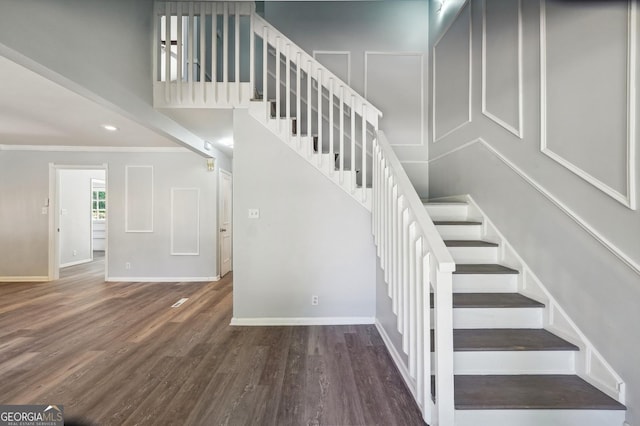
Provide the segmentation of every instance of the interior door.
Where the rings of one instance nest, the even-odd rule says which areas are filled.
[[[219,230],[220,236],[219,240],[220,248],[220,276],[222,277],[232,270],[232,175],[224,170],[220,170],[220,195]]]

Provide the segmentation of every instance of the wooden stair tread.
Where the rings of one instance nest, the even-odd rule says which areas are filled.
[[[626,410],[625,406],[597,389],[576,375],[455,375],[454,380],[455,408],[460,410],[489,409],[565,409]]]
[[[567,350],[576,351],[580,349],[577,346],[559,337],[544,329],[454,329],[453,333],[454,347],[454,351],[552,351]]]
[[[500,244],[479,240],[444,240],[446,246],[449,247],[498,247]]]
[[[453,274],[519,274],[519,271],[502,265],[496,264],[456,264],[456,269]]]
[[[482,225],[482,222],[474,221],[457,221],[441,220],[439,221],[435,221],[433,222],[435,226],[442,225],[446,226],[451,225],[456,225],[469,226]]]
[[[544,307],[544,304],[529,298],[519,293],[453,293],[453,308],[537,308]],[[433,294],[431,294],[431,307],[433,307]]]

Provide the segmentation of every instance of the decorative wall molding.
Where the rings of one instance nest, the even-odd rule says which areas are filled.
[[[518,89],[517,87],[518,105],[518,122],[517,126],[513,126],[502,119],[495,113],[490,112],[487,107],[487,25],[486,12],[488,0],[484,0],[482,8],[482,103],[482,113],[493,121],[518,137],[523,139],[523,97],[522,54],[523,49],[522,22],[522,9],[521,0],[517,0],[517,26],[518,38],[517,42],[518,48],[517,59]]]
[[[350,87],[351,83],[351,51],[336,51],[314,50],[312,53],[314,59],[315,59],[322,63],[322,61],[318,60],[317,55],[347,55],[347,80],[346,82]],[[332,72],[337,75],[333,70]]]
[[[297,317],[275,318],[270,317],[266,318],[244,318],[232,317],[230,324],[232,326],[277,326],[318,325],[367,325],[375,323],[375,317]]]
[[[526,182],[544,196],[588,233],[597,241],[605,247],[629,267],[637,274],[640,275],[640,264],[636,262],[581,217],[534,179],[512,162],[505,156],[480,137],[444,153],[428,161],[431,163],[440,160],[456,152],[460,151],[478,143],[482,145],[510,168]]]
[[[432,113],[433,143],[439,142],[448,136],[454,133],[466,125],[472,122],[472,82],[473,78],[472,71],[473,62],[472,60],[473,44],[472,17],[470,1],[466,0],[464,4],[458,11],[456,15],[449,24],[434,44],[432,50],[432,67],[433,79],[432,102]],[[469,54],[468,63],[469,63],[468,70],[469,85],[468,102],[468,115],[466,120],[453,128],[447,131],[441,136],[437,136],[437,124],[436,120],[437,100],[436,91],[437,83],[437,60],[437,48],[440,43],[448,33],[451,28],[465,11],[468,11]]]
[[[636,94],[637,88],[636,84],[637,58],[636,52],[637,46],[637,3],[632,0],[628,1],[627,90],[627,164],[626,195],[619,192],[570,161],[550,149],[548,145],[547,130],[547,66],[546,49],[547,45],[546,20],[546,0],[541,0],[540,7],[540,60],[541,68],[540,72],[541,96],[541,139],[540,148],[541,152],[601,191],[632,210],[636,210],[636,146],[637,142],[636,127]]]
[[[154,200],[154,187],[153,166],[143,165],[144,166],[134,165],[127,165],[125,168],[125,232],[130,233],[148,233],[153,232]],[[151,215],[147,223],[132,225],[129,223],[133,220],[133,215],[141,212],[145,212]],[[136,173],[146,180],[137,183],[140,187],[135,190],[132,189],[133,183],[133,177]],[[139,196],[149,196],[149,200],[140,199]],[[147,177],[142,175],[147,173]],[[138,172],[134,172],[137,168]]]
[[[32,151],[55,152],[95,152],[132,153],[136,152],[149,153],[180,153],[193,152],[188,149],[181,147],[134,147],[100,146],[64,146],[42,145],[0,145],[0,151]]]
[[[420,57],[420,79],[419,83],[420,91],[420,143],[412,144],[398,144],[391,142],[389,143],[395,147],[419,147],[425,145],[425,119],[426,115],[425,110],[425,61],[423,52],[409,52],[365,51],[364,54],[364,97],[368,99],[368,86],[369,80],[368,76],[369,68],[369,56],[374,55],[400,56],[411,57]]]
[[[171,211],[170,224],[170,254],[173,256],[199,256],[200,238],[200,188],[171,188],[171,189],[170,213]],[[176,248],[176,236],[179,232],[175,227],[185,223],[195,226],[193,237],[193,246],[191,250],[181,250]],[[176,202],[179,192],[184,196],[191,192],[192,200],[182,199]],[[189,201],[194,202],[194,205],[188,205]],[[189,219],[185,216],[191,216]]]

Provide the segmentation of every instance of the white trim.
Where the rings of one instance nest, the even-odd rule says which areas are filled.
[[[284,317],[280,318],[276,317],[258,318],[244,318],[232,317],[230,324],[232,326],[291,326],[330,325],[363,325],[374,324],[376,318],[372,317]]]
[[[509,124],[504,120],[500,119],[497,115],[488,111],[487,106],[486,80],[487,72],[486,68],[487,62],[487,51],[486,42],[487,36],[486,13],[486,5],[488,0],[484,0],[482,7],[482,100],[482,113],[490,119],[510,132],[521,139],[523,139],[523,69],[522,64],[523,60],[522,51],[523,38],[522,33],[522,11],[521,0],[517,0],[518,50],[517,56],[518,58],[518,68],[517,72],[518,76],[518,88],[517,92],[518,98],[518,123],[517,128]]]
[[[154,193],[155,189],[154,180],[154,165],[125,165],[125,193],[124,208],[125,230],[126,233],[154,233],[154,217],[155,213],[154,208]],[[151,168],[151,187],[150,191],[151,199],[151,221],[149,229],[133,230],[129,228],[128,219],[128,213],[129,209],[128,205],[129,195],[129,181],[128,177],[130,168]]]
[[[628,1],[628,19],[627,86],[627,182],[626,195],[619,192],[584,170],[548,148],[547,133],[547,65],[546,48],[547,44],[546,23],[546,0],[541,0],[540,7],[540,62],[541,118],[540,151],[544,154],[604,193],[632,210],[636,210],[636,160],[635,156],[636,148],[636,67],[636,46],[637,24],[636,13],[637,7],[635,1]]]
[[[404,381],[412,395],[414,400],[418,401],[415,381],[409,373],[407,365],[403,362],[403,358],[393,344],[382,324],[376,318],[375,322],[375,326],[383,341],[389,354],[394,362]],[[430,377],[430,373],[426,376]]]
[[[60,265],[60,268],[63,268],[92,262],[94,260],[91,258],[87,258],[89,259],[84,259],[70,262],[63,264]]]
[[[364,96],[367,100],[368,92],[368,59],[369,55],[378,55],[399,56],[414,57],[416,56],[420,58],[420,143],[416,144],[397,144],[389,143],[395,147],[420,147],[425,145],[425,68],[424,63],[425,61],[423,52],[413,51],[401,52],[403,51],[364,51]]]
[[[485,147],[530,185],[544,196],[586,231],[594,238],[622,261],[635,272],[640,275],[640,265],[632,259],[619,248],[612,243],[592,226],[588,223],[540,184],[489,144],[481,138],[477,138],[429,161],[429,163],[439,160],[451,154],[475,144],[479,143]]]
[[[194,152],[186,148],[178,147],[135,147],[125,146],[121,147],[113,146],[69,146],[47,145],[14,145],[0,144],[0,151],[34,151],[57,152],[113,152],[118,153],[122,152],[127,153],[139,152],[146,153],[179,153]]]
[[[119,277],[108,277],[104,280],[107,282],[134,282],[157,283],[169,283],[192,282],[203,282],[220,281],[220,276],[210,277]]]
[[[521,271],[518,282],[518,292],[535,300],[545,303],[544,328],[564,339],[575,344],[581,348],[576,355],[575,373],[606,394],[624,404],[625,400],[625,385],[622,379],[606,361],[548,290],[528,265],[521,257],[500,231],[470,195],[466,195],[466,200],[483,218],[483,224],[491,230],[491,234],[498,236],[500,246],[517,265],[506,262],[504,256],[499,260]],[[595,358],[609,374],[608,383],[591,375],[591,366]],[[578,357],[582,357],[584,362],[578,362]],[[541,293],[545,300],[539,300]],[[538,289],[531,290],[532,285]],[[530,283],[528,277],[534,282]]]
[[[200,252],[200,189],[195,187],[171,187],[170,206],[170,255],[175,256],[199,256]],[[176,252],[174,249],[174,195],[176,191],[195,191],[197,195],[196,212],[197,237],[196,244],[197,248],[195,252]]]
[[[313,58],[317,61],[320,62],[315,55],[347,55],[347,83],[350,87],[351,83],[351,51],[341,51],[319,50],[313,50],[312,53]],[[323,65],[325,68],[327,67]]]
[[[432,102],[432,112],[433,144],[440,141],[463,127],[472,122],[472,101],[473,77],[472,73],[473,55],[473,37],[472,14],[470,8],[470,1],[466,0],[462,7],[458,11],[456,15],[433,46],[432,51],[432,69],[433,79]],[[468,30],[469,32],[469,67],[468,71],[469,79],[468,108],[468,120],[454,127],[439,137],[437,137],[436,122],[436,83],[437,79],[436,66],[436,50],[440,42],[448,32],[453,25],[458,19],[466,8],[469,8]]]
[[[52,280],[47,276],[0,276],[0,283],[12,283],[33,282],[47,282]]]

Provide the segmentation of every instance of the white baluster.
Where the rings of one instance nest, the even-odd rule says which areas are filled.
[[[367,110],[366,104],[363,103],[362,108],[362,169],[361,173],[362,177],[361,181],[362,189],[362,200],[366,202],[367,194],[366,188],[367,178],[367,118]]]
[[[177,5],[177,97],[178,103],[182,103],[183,98],[182,95],[182,82],[183,68],[185,64],[183,54],[183,44],[182,11],[183,3],[178,2]]]
[[[229,4],[225,1],[223,8],[223,76],[223,88],[225,95],[225,101],[228,105],[230,102],[229,79],[229,54],[228,50],[229,44]]]
[[[270,118],[270,106],[268,103],[268,40],[268,27],[265,26],[263,29],[263,90],[263,103],[265,110],[267,118],[267,123]]]
[[[171,94],[170,90],[171,86],[171,55],[172,51],[171,22],[171,11],[170,7],[171,3],[167,2],[165,6],[165,75],[165,100],[169,103]]]
[[[333,175],[335,170],[334,142],[334,105],[333,101],[334,95],[334,80],[331,76],[329,79],[329,121],[328,125],[329,137],[329,160],[331,163],[331,175]]]
[[[339,136],[340,140],[339,155],[339,178],[340,184],[343,184],[344,178],[344,159],[345,155],[344,150],[344,106],[344,85],[340,85],[340,94],[339,98],[340,106],[340,119]]]
[[[301,104],[301,76],[302,72],[301,65],[301,53],[298,51],[296,54],[296,134],[298,142],[298,149],[301,149],[302,133],[301,129],[302,125]]]
[[[286,57],[286,66],[285,73],[286,71],[285,82],[285,107],[286,123],[289,128],[287,130],[287,140],[290,141],[291,139],[291,86],[290,78],[291,68],[291,55],[290,50],[291,46],[287,42],[285,55]]]
[[[206,62],[205,58],[206,38],[205,30],[206,16],[206,3],[200,3],[200,17],[199,21],[200,25],[199,31],[200,37],[200,56],[198,61],[199,67],[199,73],[200,77],[199,80],[202,90],[202,99],[205,104],[207,98],[206,93],[206,76],[205,72]]]
[[[423,333],[422,349],[424,362],[421,370],[424,372],[422,397],[420,401],[423,408],[423,415],[428,422],[431,423],[431,406],[432,402],[431,377],[432,370],[431,359],[431,349],[432,345],[431,334],[431,318],[429,306],[430,306],[431,290],[430,282],[431,276],[431,257],[430,253],[426,253],[423,258],[423,270],[422,275],[423,303],[424,307],[422,311],[423,327]],[[433,307],[437,310],[437,305]]]
[[[194,52],[195,48],[194,31],[194,3],[189,1],[188,14],[187,30],[188,34],[187,36],[188,44],[188,50],[187,77],[188,87],[189,91],[190,103],[193,104],[195,95],[194,86]]]
[[[280,45],[281,41],[280,36],[276,36],[275,41],[276,54],[275,59],[275,64],[276,68],[275,73],[276,77],[275,78],[276,82],[275,86],[276,94],[275,100],[276,98],[276,120],[278,131],[280,131],[281,127],[281,108],[280,104],[281,100],[281,80],[280,71],[281,73],[280,49]]]
[[[235,24],[235,28],[234,47],[235,51],[234,55],[235,63],[235,83],[237,94],[237,98],[239,105],[242,101],[241,92],[240,69],[240,6],[242,3],[238,2],[234,2]]]
[[[415,254],[416,236],[416,223],[413,221],[409,228],[409,254],[408,258],[409,268],[409,279],[408,312],[409,328],[408,333],[409,337],[408,340],[409,345],[408,349],[409,371],[411,377],[415,379],[416,375],[416,305],[416,258]]]
[[[212,3],[212,17],[211,48],[211,76],[214,92],[214,103],[217,104],[219,96],[218,97],[217,68],[217,25],[218,7],[218,3]]]
[[[250,74],[250,99],[254,99],[256,94],[255,67],[255,38],[256,34],[254,32],[255,24],[254,19],[255,7],[255,3],[252,2],[250,7],[249,18],[249,23],[250,27],[249,31],[250,41],[250,54],[249,58]]]
[[[435,338],[436,398],[437,410],[439,423],[443,425],[454,425],[454,399],[453,368],[453,339],[452,332],[453,328],[452,313],[452,274],[447,272],[436,271],[436,287],[434,296],[436,308],[435,323]]]
[[[356,118],[355,109],[355,95],[351,94],[351,103],[350,107],[351,115],[351,133],[350,137],[351,149],[351,159],[350,161],[352,177],[352,187],[351,189],[352,193],[355,192],[356,184],[356,176],[357,178],[356,169],[356,151],[355,149],[356,145],[355,128],[356,124],[355,122]]]
[[[317,108],[318,142],[317,146],[318,156],[318,166],[322,165],[323,128],[323,119],[322,110],[323,96],[322,73],[322,68],[318,67],[317,72]]]
[[[307,112],[307,131],[308,141],[307,146],[308,158],[311,158],[313,143],[312,120],[312,76],[311,70],[313,65],[309,59],[307,62]]]

